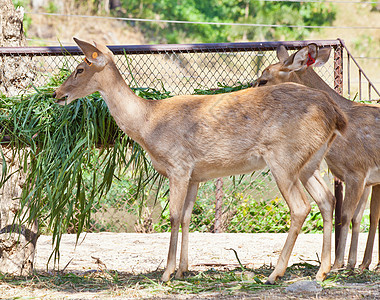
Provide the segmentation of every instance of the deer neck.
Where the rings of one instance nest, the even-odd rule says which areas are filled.
[[[310,66],[305,70],[295,72],[294,76],[296,77],[295,81],[302,84],[312,88],[324,91],[328,93],[330,97],[332,97],[335,102],[343,109],[349,109],[353,106],[353,102],[345,98],[340,95],[325,82]]]
[[[150,101],[137,96],[130,88],[122,77],[116,66],[111,66],[107,71],[106,79],[102,81],[102,86],[99,91],[106,103],[110,112],[120,129],[137,142],[142,142],[142,131],[148,118],[149,102]]]

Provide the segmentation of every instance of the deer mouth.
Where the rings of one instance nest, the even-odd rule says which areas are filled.
[[[67,104],[68,96],[66,95],[58,98],[57,95],[57,94],[55,91],[52,95],[53,98],[56,98],[55,103],[60,104],[58,105],[63,105]]]
[[[60,105],[64,105],[67,104],[67,99],[68,97],[66,96],[60,99],[58,99],[54,102]]]

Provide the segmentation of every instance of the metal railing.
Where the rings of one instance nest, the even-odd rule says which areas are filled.
[[[345,59],[347,63],[347,67],[345,68],[346,82],[347,84],[344,95],[349,99],[357,100],[362,101],[370,100],[374,100],[372,97],[372,91],[374,94],[375,99],[377,98],[376,102],[380,102],[380,93],[365,73],[354,57],[346,46],[343,40],[339,39],[338,40],[341,44],[341,46],[344,50],[345,55]],[[353,88],[352,87],[351,79],[356,76],[350,73],[357,71],[357,86]],[[367,94],[367,98],[363,98],[363,94],[366,90]],[[363,81],[368,83],[367,85],[363,85]]]
[[[198,89],[213,89],[221,85],[235,85],[241,83],[249,83],[255,80],[264,68],[276,62],[276,48],[280,45],[284,45],[289,51],[295,51],[313,42],[321,47],[332,47],[334,59],[330,59],[323,67],[316,69],[317,73],[332,87],[338,92],[346,97],[358,100],[379,101],[380,95],[341,40],[314,40],[311,41],[231,43],[173,45],[153,45],[113,46],[109,47],[116,57],[116,62],[123,76],[129,85],[139,87],[146,87],[169,91],[173,94],[192,94]],[[213,215],[207,224],[200,221],[200,225],[192,230],[213,231],[223,230],[234,231],[226,225],[233,220],[236,209],[235,204],[239,197],[246,199],[255,198],[262,199],[275,205],[281,197],[268,170],[246,177],[246,180],[240,180],[241,186],[237,186],[235,181],[229,178],[225,179],[221,190],[221,181],[218,182],[217,193],[213,187],[205,184],[199,195],[209,202],[201,207],[196,206],[195,210],[207,210],[215,205],[208,198],[213,198],[216,194],[223,198],[223,206],[217,205],[217,217]],[[82,60],[83,55],[78,47],[31,47],[29,48],[0,48],[0,66],[8,61],[7,68],[12,67],[8,60],[24,60],[25,64],[17,63],[20,73],[29,71],[32,75],[27,77],[23,87],[27,89],[33,86],[37,87],[47,83],[51,74],[57,73],[60,69],[74,70],[77,62]],[[99,208],[95,215],[104,220],[104,215],[108,210],[111,219],[115,220],[119,208],[125,209],[125,205],[118,202],[116,206]],[[99,224],[98,220],[94,220],[96,224],[104,229],[110,229],[118,231],[132,231],[134,226],[127,228],[121,222],[117,225],[108,226]],[[157,211],[157,207],[150,207],[144,216],[154,219],[154,215],[161,215]],[[351,69],[356,66],[359,78],[357,86],[351,81],[353,77]],[[13,84],[2,80],[1,84],[6,92],[15,93],[11,88],[7,88],[6,84]],[[136,224],[142,227],[146,226],[139,220]],[[325,178],[332,184],[331,176]],[[239,225],[244,221],[235,220]],[[347,68],[343,64],[347,59]],[[214,224],[218,224],[219,228],[215,228]],[[128,197],[134,197],[132,192]]]
[[[126,81],[132,86],[147,87],[158,89],[164,88],[174,94],[191,94],[196,89],[205,89],[218,87],[218,83],[233,85],[239,82],[249,82],[255,79],[266,66],[276,61],[274,49],[280,44],[284,44],[289,50],[296,50],[306,45],[310,42],[315,42],[321,46],[331,46],[335,48],[341,44],[338,40],[328,41],[270,42],[260,43],[229,43],[207,44],[170,45],[109,46],[117,57],[116,62]],[[0,48],[0,58],[9,57],[18,57],[27,60],[27,69],[32,70],[35,75],[31,83],[37,86],[45,84],[50,74],[62,68],[73,70],[82,54],[78,47],[62,47]],[[327,78],[327,73],[323,77],[331,82],[331,75]]]

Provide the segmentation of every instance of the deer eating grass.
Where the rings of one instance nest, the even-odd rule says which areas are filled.
[[[169,209],[170,213],[171,231],[167,265],[162,277],[162,281],[168,281],[176,266],[176,256],[179,227],[182,226],[182,238],[179,267],[175,278],[182,278],[188,269],[188,243],[190,218],[200,182],[215,178],[251,172],[268,166],[290,210],[291,223],[288,235],[277,264],[267,282],[273,284],[277,278],[284,275],[290,255],[302,225],[310,210],[310,205],[301,185],[301,180],[309,192],[315,193],[325,224],[324,243],[322,249],[322,262],[316,278],[323,281],[331,266],[331,241],[332,219],[334,203],[326,185],[319,184],[319,165],[335,136],[342,133],[346,126],[346,117],[326,93],[311,89],[298,84],[288,83],[273,87],[261,88],[251,88],[231,93],[215,95],[183,95],[161,100],[146,100],[134,94],[122,77],[114,61],[112,52],[103,44],[92,44],[73,38],[85,55],[85,59],[55,92],[54,96],[59,104],[68,104],[74,100],[99,91],[120,129],[142,146],[150,157],[154,168],[161,174],[169,179],[170,196]]]
[[[313,43],[289,56],[284,46],[278,46],[277,51],[278,63],[268,66],[256,81],[254,86],[264,87],[286,82],[299,83],[328,93],[345,113],[348,117],[348,126],[345,134],[337,137],[326,155],[326,160],[329,168],[336,177],[345,182],[345,193],[342,212],[342,225],[333,269],[341,269],[344,265],[344,253],[350,223],[352,220],[352,235],[347,268],[354,268],[356,263],[358,239],[360,224],[366,203],[372,186],[372,195],[370,209],[370,228],[364,257],[360,269],[366,269],[371,264],[373,247],[377,226],[380,216],[380,106],[353,102],[341,96],[328,86],[318,74],[313,70],[314,66],[319,67],[326,63],[330,56],[331,47],[319,48]],[[380,255],[378,265],[380,267]]]

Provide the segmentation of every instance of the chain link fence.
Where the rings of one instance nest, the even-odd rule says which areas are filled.
[[[263,69],[277,61],[276,52],[277,45],[284,44],[291,53],[307,45],[310,41],[287,42],[175,45],[110,46],[116,57],[116,62],[127,83],[132,87],[151,88],[162,91],[168,91],[173,95],[192,94],[199,90],[216,89],[220,86],[231,86],[250,83],[260,75]],[[236,232],[286,232],[290,223],[290,217],[286,206],[268,169],[250,174],[219,179],[201,184],[192,218],[191,231]],[[143,195],[137,193],[138,179],[132,179],[130,170],[125,170],[120,177],[116,178],[109,193],[97,201],[93,209],[91,231],[140,232],[166,231],[170,229],[170,222],[168,208],[168,182],[164,181],[146,188]],[[35,47],[33,48],[0,48],[0,58],[3,65],[15,58],[24,60],[26,64],[18,64],[16,71],[27,74],[28,83],[23,85],[23,92],[46,85],[52,75],[64,70],[73,71],[78,63],[83,60],[83,55],[77,47]],[[332,87],[347,95],[352,93],[353,87],[349,85],[351,91],[343,90],[343,65],[344,55],[349,59],[340,40],[312,41],[319,46],[333,46],[332,57],[327,64],[315,71]],[[2,79],[2,91],[9,96],[16,94],[6,81]],[[330,187],[333,180],[324,165],[322,172]],[[315,208],[314,216],[318,213]]]

